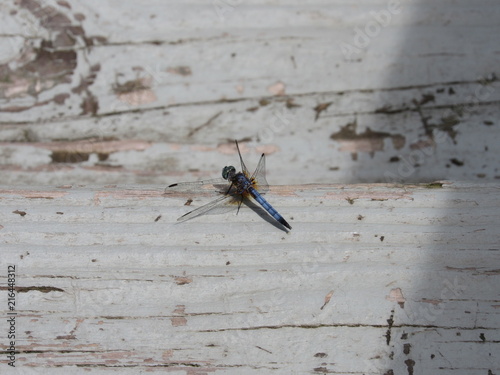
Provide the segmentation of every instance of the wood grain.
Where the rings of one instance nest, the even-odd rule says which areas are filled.
[[[306,185],[273,187],[266,197],[290,223],[294,229],[287,234],[248,207],[237,214],[208,215],[177,225],[176,217],[210,199],[206,194],[200,197],[189,194],[166,194],[160,186],[87,186],[32,187],[22,190],[5,186],[0,189],[0,244],[1,308],[5,313],[7,265],[16,265],[18,369],[32,373],[110,373],[165,372],[183,374],[235,373],[240,374],[347,374],[494,374],[500,370],[499,353],[499,211],[498,186],[442,182],[429,185]],[[5,339],[0,339],[0,348],[7,350]],[[189,207],[183,206],[188,198],[194,199]]]
[[[244,155],[250,164],[265,149],[269,151],[269,175],[274,184],[389,182],[427,182],[439,179],[492,182],[499,179],[498,158],[500,104],[498,36],[500,29],[497,1],[444,0],[437,2],[372,0],[355,3],[340,1],[215,0],[210,2],[148,0],[143,6],[116,0],[76,2],[33,0],[3,3],[0,18],[0,167],[3,183],[11,185],[111,184],[168,184],[180,178],[184,180],[220,175],[220,169],[236,156],[229,148],[235,138],[248,146]],[[355,51],[346,53],[346,45]]]

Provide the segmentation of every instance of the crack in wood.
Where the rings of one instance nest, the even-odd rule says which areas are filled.
[[[270,330],[289,328],[310,329],[333,328],[373,328],[380,329],[389,327],[389,325],[379,324],[358,324],[354,323],[350,324],[346,323],[342,324],[300,324],[296,325],[292,324],[287,324],[272,326],[238,327],[240,328],[226,328],[203,330],[199,330],[198,332],[206,333],[211,332],[244,331],[267,329],[272,329]],[[429,324],[428,325],[422,324],[391,324],[391,330],[395,328],[409,328],[432,329],[459,330],[474,330],[483,329],[488,330],[489,328],[480,326],[470,327],[451,326],[447,327]]]
[[[17,293],[26,293],[32,291],[37,291],[42,293],[57,292],[65,292],[64,290],[56,287],[43,286],[39,286],[23,287],[17,286],[13,288],[15,289]],[[0,287],[0,290],[8,290],[8,287]]]
[[[223,111],[220,111],[214,115],[210,118],[204,123],[197,127],[191,130],[188,134],[188,138],[192,137],[193,135],[205,127],[209,126],[209,125],[223,113]]]

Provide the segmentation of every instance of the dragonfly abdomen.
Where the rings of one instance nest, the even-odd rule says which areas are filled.
[[[261,206],[274,218],[283,225],[289,229],[293,229],[291,227],[281,215],[273,208],[255,188],[249,186],[248,191]]]

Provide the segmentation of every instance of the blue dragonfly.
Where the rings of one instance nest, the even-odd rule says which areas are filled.
[[[235,166],[227,166],[222,169],[222,178],[201,181],[176,183],[168,186],[164,192],[169,193],[173,190],[181,190],[195,192],[200,192],[204,186],[213,185],[222,195],[214,200],[185,214],[177,219],[181,222],[200,216],[209,212],[217,213],[224,212],[233,208],[238,207],[238,212],[244,199],[250,196],[254,198],[274,219],[288,229],[292,229],[286,220],[264,199],[263,195],[270,189],[265,177],[265,155],[262,154],[257,167],[251,176],[243,161],[238,143],[235,139],[236,145],[240,160],[242,171],[237,173]]]

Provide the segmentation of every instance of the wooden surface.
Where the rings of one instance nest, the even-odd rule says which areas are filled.
[[[257,212],[245,207],[238,214],[207,215],[178,225],[175,218],[210,199],[209,195],[165,194],[160,186],[73,186],[12,188],[3,186],[0,191],[0,310],[5,317],[7,305],[7,265],[16,266],[16,350],[16,369],[8,368],[5,357],[0,358],[0,373],[38,374],[165,373],[193,375],[210,374],[439,374],[487,375],[500,373],[499,217],[500,205],[498,185],[436,183],[431,185],[303,185],[274,187],[266,197],[293,226],[289,234],[270,224]],[[0,331],[7,332],[7,320],[1,319]],[[1,335],[0,350],[7,350],[6,339]],[[189,208],[183,204],[192,198]]]
[[[11,0],[0,3],[0,173],[4,185],[110,184],[164,184],[220,174],[220,168],[235,158],[230,144],[235,138],[247,144],[246,156],[255,161],[262,151],[270,155],[269,174],[274,184],[381,182],[428,182],[436,179],[494,181],[500,177],[498,157],[500,105],[499,1],[493,0],[388,1],[384,0],[345,1],[341,0],[318,0],[172,1],[148,0],[140,3],[118,0],[97,1]]]

